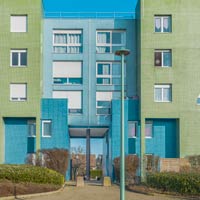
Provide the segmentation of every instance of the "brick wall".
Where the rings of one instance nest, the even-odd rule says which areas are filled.
[[[161,158],[160,161],[160,171],[162,172],[166,171],[165,172],[167,171],[168,172],[179,172],[182,166],[183,167],[190,166],[190,164],[188,160],[184,158]]]

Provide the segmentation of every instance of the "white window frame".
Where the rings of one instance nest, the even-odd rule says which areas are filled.
[[[114,75],[112,74],[113,70],[113,64],[117,64],[122,65],[118,62],[96,62],[96,84],[99,85],[111,85],[115,84],[113,82],[113,78],[119,78],[120,80],[121,76],[122,75]],[[98,74],[98,64],[109,64],[110,66],[110,74],[108,75],[101,74],[103,75]],[[100,78],[105,79],[103,78],[108,79],[110,80],[110,83],[109,84],[105,83],[97,83],[97,79]],[[126,72],[126,68],[125,66],[125,70]],[[121,70],[120,68],[120,72],[121,74]],[[120,81],[120,83],[119,86],[121,83]]]
[[[21,65],[21,55],[20,57],[21,53],[26,53],[27,61],[28,63],[28,60],[27,49],[11,49],[10,52],[10,66],[13,67],[27,67],[27,62],[26,65]],[[13,65],[12,62],[13,53],[18,53],[18,65]]]
[[[48,138],[52,137],[52,120],[42,120],[42,137],[47,137]],[[44,135],[44,124],[46,123],[51,124],[51,133],[48,135]]]
[[[115,99],[119,99],[121,98],[120,94],[121,96],[121,93],[117,91],[96,91],[96,115],[111,115],[111,108],[112,100]],[[110,109],[110,113],[106,114],[98,114],[97,111],[98,108],[103,108]],[[102,102],[100,101],[109,101],[110,103],[110,107],[98,106],[98,102]],[[104,93],[108,95],[106,95],[104,97]]]
[[[27,83],[10,83],[10,101],[14,101],[17,102],[18,101],[23,102],[27,101]],[[17,86],[22,85],[26,86],[25,87],[25,89],[24,94],[25,92],[25,97],[19,97],[21,96],[17,97],[13,97],[12,92],[12,85],[19,85]]]
[[[167,102],[172,102],[172,84],[155,84],[154,87],[154,102],[163,102],[166,103],[164,102],[169,103]],[[164,100],[164,89],[170,89],[171,93],[171,100],[167,100],[169,101]],[[162,96],[160,101],[156,100],[156,89],[161,89],[161,92]]]
[[[137,135],[138,123],[137,121],[128,121],[128,138],[137,138]],[[133,124],[135,128],[135,135],[130,137],[129,132],[130,125],[132,125]]]
[[[109,79],[109,82],[111,82],[107,84],[107,83],[98,84],[96,81],[97,86],[98,85],[112,85],[112,63],[110,62],[97,62],[96,65],[96,79],[101,78],[105,79]],[[109,66],[110,74],[106,75],[103,74],[101,75],[98,74],[98,64],[108,64]]]
[[[96,111],[96,115],[111,115],[111,108],[112,96],[113,96],[112,92],[108,91],[104,92],[106,91],[96,91]],[[98,102],[104,102],[102,101],[110,102],[110,106],[109,107],[99,106],[98,107]],[[106,114],[102,113],[104,114],[99,114],[97,111],[98,109],[102,109],[100,108],[104,109],[104,108],[109,110],[109,113],[104,113]],[[106,94],[104,98],[100,99],[97,97],[102,96],[103,96],[103,93]]]
[[[97,30],[96,33],[96,48],[98,49],[98,47],[110,47],[110,52],[102,52],[105,53],[116,53],[114,52],[113,51],[113,47],[119,47],[119,49],[126,46],[126,31],[124,30]],[[99,43],[97,37],[98,39],[98,33],[99,33],[102,32],[109,33],[110,35],[110,43]],[[114,32],[118,33],[122,33],[123,40],[122,43],[118,44],[112,44],[112,33],[116,33]],[[97,51],[99,50],[97,50],[96,50],[97,53],[102,53]]]
[[[145,138],[147,139],[151,139],[153,136],[153,121],[149,120],[145,121]],[[149,124],[151,125],[151,136],[146,136],[146,125]]]
[[[27,124],[28,126],[28,137],[32,138],[33,136],[35,139],[36,135],[36,120],[28,120]],[[29,125],[34,125],[35,127],[34,126],[35,130],[34,129],[35,133],[30,135],[29,132]]]
[[[83,49],[83,43],[82,45],[83,41],[82,40],[83,36],[83,32],[80,28],[80,30],[54,30],[53,33],[53,51],[54,53],[58,53],[60,52],[55,52],[55,47],[66,47],[67,49],[68,50],[64,53],[74,54],[73,53],[72,51],[71,53],[68,49],[70,49],[67,47],[79,47],[80,49],[79,53],[74,53],[75,54],[79,54],[82,53],[81,46]],[[68,42],[69,40],[69,34],[74,34],[81,35],[81,41],[80,43],[76,43]],[[67,42],[65,43],[56,43],[55,40],[55,36],[56,34],[60,34],[67,35]]]
[[[198,100],[200,100],[200,93],[197,98],[196,104],[199,105],[200,105],[200,101],[198,104]]]
[[[63,91],[58,90],[54,90],[53,93],[53,98],[58,98],[58,99],[62,98],[64,99],[68,99],[68,109],[70,116],[71,114],[74,115],[79,115],[83,113],[83,91],[81,90],[64,90],[66,91],[62,90]],[[74,105],[72,104],[72,100],[70,103],[70,99],[67,97],[70,96],[70,93],[75,93],[79,94],[80,92],[80,101],[79,103],[78,101],[79,105],[78,107],[74,107]],[[80,111],[81,112],[77,112],[76,110]],[[58,93],[59,93],[61,94],[58,95]],[[73,107],[71,107],[72,105]],[[57,92],[57,95],[56,93]]]
[[[156,67],[161,67],[165,68],[172,67],[172,65],[164,65],[164,54],[165,52],[170,53],[171,53],[171,63],[172,61],[172,50],[170,49],[158,49],[154,50],[154,61],[155,62],[155,57],[156,52],[161,53],[161,61],[162,61],[160,66],[154,64],[155,66]]]
[[[26,14],[18,15],[12,14],[10,17],[10,32],[20,33],[24,33],[28,31],[28,16]],[[13,21],[15,17],[16,20],[16,18],[20,19],[18,18],[25,18],[25,24],[22,25],[24,26],[20,28],[22,28],[20,31],[19,26],[20,25],[17,25],[16,21]]]
[[[169,21],[171,26],[172,26],[172,16],[170,15],[155,15],[154,18],[154,32],[157,33],[171,33],[172,32],[172,27],[170,27],[171,30],[168,32],[164,32],[164,18],[168,18]],[[155,30],[156,26],[156,19],[160,19],[161,23],[161,31],[160,32],[156,32]]]
[[[58,85],[58,84],[63,85],[63,84],[70,85],[81,85],[82,83],[82,78],[83,80],[82,73],[82,61],[53,61],[53,84]],[[76,74],[74,70],[71,76],[70,74],[69,74],[65,72],[62,73],[64,74],[60,74],[60,71],[59,73],[60,75],[59,76],[54,73],[56,67],[58,67],[55,65],[59,63],[60,64],[61,62],[62,66],[62,67],[58,65],[59,68],[61,69],[66,67],[69,68],[69,66],[72,67],[70,66],[71,64],[73,69],[73,64],[76,63],[76,69],[77,69],[81,68],[80,69]],[[81,79],[81,83],[72,83],[71,84],[70,79],[74,78]],[[56,78],[57,79],[66,79],[66,83],[55,83]]]

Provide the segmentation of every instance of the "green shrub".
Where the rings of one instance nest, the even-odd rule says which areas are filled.
[[[97,170],[99,169],[95,170],[91,170],[90,173],[90,177],[93,178],[99,177],[100,179],[102,176],[102,170]]]
[[[164,191],[176,192],[177,193],[184,194],[199,195],[200,193],[200,173],[184,173],[166,172],[162,172],[160,173],[151,173],[147,174],[147,184],[152,187],[163,190]]]
[[[0,165],[0,180],[3,179],[9,180],[16,183],[23,182],[28,182],[44,184],[48,184],[63,185],[64,183],[64,178],[61,174],[47,168],[43,168],[29,165]]]

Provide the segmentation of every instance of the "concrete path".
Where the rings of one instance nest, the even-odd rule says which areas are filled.
[[[100,186],[86,185],[83,187],[67,186],[61,191],[57,193],[49,195],[34,197],[25,198],[25,199],[38,200],[118,200],[120,199],[119,194],[120,191],[118,186],[106,187]],[[171,197],[163,195],[157,195],[157,194],[152,196],[150,195],[145,195],[126,191],[126,200],[173,200],[171,199],[178,200],[179,200],[184,198],[179,198]]]

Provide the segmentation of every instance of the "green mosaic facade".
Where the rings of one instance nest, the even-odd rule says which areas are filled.
[[[1,51],[0,60],[0,89],[1,93],[0,108],[0,139],[1,143],[0,148],[0,163],[4,162],[5,152],[5,147],[4,140],[5,142],[4,123],[4,118],[9,117],[23,117],[36,118],[37,129],[37,139],[39,143],[40,106],[41,86],[41,40],[41,0],[19,0],[15,1],[11,0],[0,0],[0,53]],[[10,83],[27,83],[27,101],[10,101]],[[11,67],[11,63],[10,54],[11,50],[20,50],[23,49],[27,49],[27,65],[24,67]],[[27,20],[27,32],[11,32],[11,16],[26,16]]]
[[[200,150],[199,140],[200,134],[200,105],[197,104],[197,98],[200,93],[200,36],[200,28],[199,24],[200,14],[200,1],[192,0],[191,1],[185,0],[141,0],[141,24],[141,66],[139,71],[140,77],[139,85],[141,101],[141,130],[143,138],[145,133],[145,119],[177,119],[177,130],[178,134],[177,147],[178,156],[183,157],[190,155],[199,154]],[[154,102],[154,84],[171,84],[172,88],[172,101],[167,103],[163,102]],[[154,50],[170,49],[172,54],[172,67],[155,67],[154,60]],[[172,31],[168,33],[163,33],[155,32],[155,16],[171,16]],[[145,153],[144,138],[142,141],[143,146],[142,153]]]

